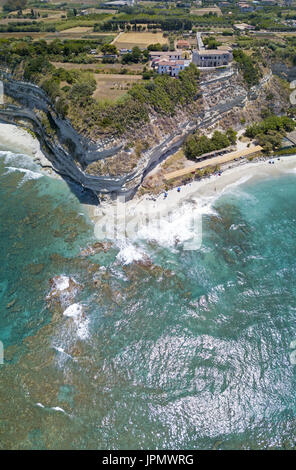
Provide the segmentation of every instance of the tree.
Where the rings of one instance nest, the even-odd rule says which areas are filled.
[[[155,43],[157,44],[151,44],[146,48],[150,51],[162,51],[162,47],[160,43]]]
[[[231,128],[229,128],[226,133],[227,137],[233,146],[236,142],[237,138],[237,132],[236,132]]]
[[[21,10],[25,8],[27,4],[27,0],[8,0],[4,3],[3,8],[3,10],[6,11],[10,11]]]
[[[209,138],[203,135],[196,133],[186,139],[184,146],[184,153],[188,159],[194,159],[198,156],[217,150],[228,147],[231,142],[227,136],[227,135],[222,133],[216,130],[213,134],[212,138]]]
[[[105,54],[110,54],[114,55],[118,53],[116,46],[111,44],[104,44],[101,49],[101,51]]]
[[[75,101],[81,102],[85,101],[89,98],[91,98],[96,88],[96,81],[93,77],[92,74],[83,74],[83,75],[73,86],[70,93],[70,98]]]

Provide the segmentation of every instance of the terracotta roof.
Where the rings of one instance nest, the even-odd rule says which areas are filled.
[[[158,65],[161,66],[171,66],[175,65],[175,62],[171,61],[162,61],[158,62]]]

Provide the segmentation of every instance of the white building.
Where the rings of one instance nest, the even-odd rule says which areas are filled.
[[[199,50],[193,51],[192,62],[199,67],[214,67],[225,66],[229,64],[233,59],[232,52],[229,50],[212,49],[206,50],[208,49]]]
[[[180,74],[178,73],[183,70],[190,65],[190,60],[168,60],[160,59],[156,65],[158,74],[167,74],[171,76],[176,77]]]
[[[160,51],[150,51],[149,54],[150,60],[160,59],[160,58],[172,60],[181,60],[182,58],[182,51],[166,51],[168,52]]]
[[[193,51],[192,58],[192,62],[200,68],[205,67],[213,67],[226,66],[232,61],[233,57],[231,48],[227,47],[219,49],[206,49],[202,40],[201,33],[197,32],[196,36],[197,40],[197,45],[198,49]]]

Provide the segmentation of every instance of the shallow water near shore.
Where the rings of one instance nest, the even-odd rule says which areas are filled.
[[[295,386],[296,370],[291,356],[296,336],[296,235],[296,173],[291,172],[262,180],[249,180],[224,192],[203,215],[203,239],[201,249],[194,251],[184,250],[181,242],[175,246],[146,239],[124,246],[95,244],[92,224],[86,212],[64,182],[43,176],[29,157],[0,151],[0,337],[5,347],[5,363],[0,368],[0,448],[29,449],[136,449],[185,449],[294,448],[296,440],[296,405]],[[132,262],[140,248],[150,258]]]

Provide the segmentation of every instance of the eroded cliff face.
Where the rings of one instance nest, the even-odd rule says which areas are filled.
[[[280,87],[270,72],[265,76],[258,87],[248,90],[236,68],[202,73],[200,81],[200,94],[193,104],[177,111],[172,118],[151,113],[150,122],[121,137],[103,138],[96,142],[92,142],[76,132],[69,121],[58,115],[44,91],[32,84],[18,81],[6,73],[2,73],[4,92],[15,103],[2,106],[0,110],[0,118],[6,121],[31,126],[41,143],[42,149],[56,171],[98,194],[108,194],[112,196],[123,194],[128,198],[133,197],[145,176],[160,162],[179,149],[186,137],[197,129],[206,132],[217,126],[224,128],[232,126],[238,130],[242,117],[247,122],[252,121],[257,113],[265,106],[267,91],[273,88],[274,101],[280,109],[286,105],[287,97],[280,93]]]

